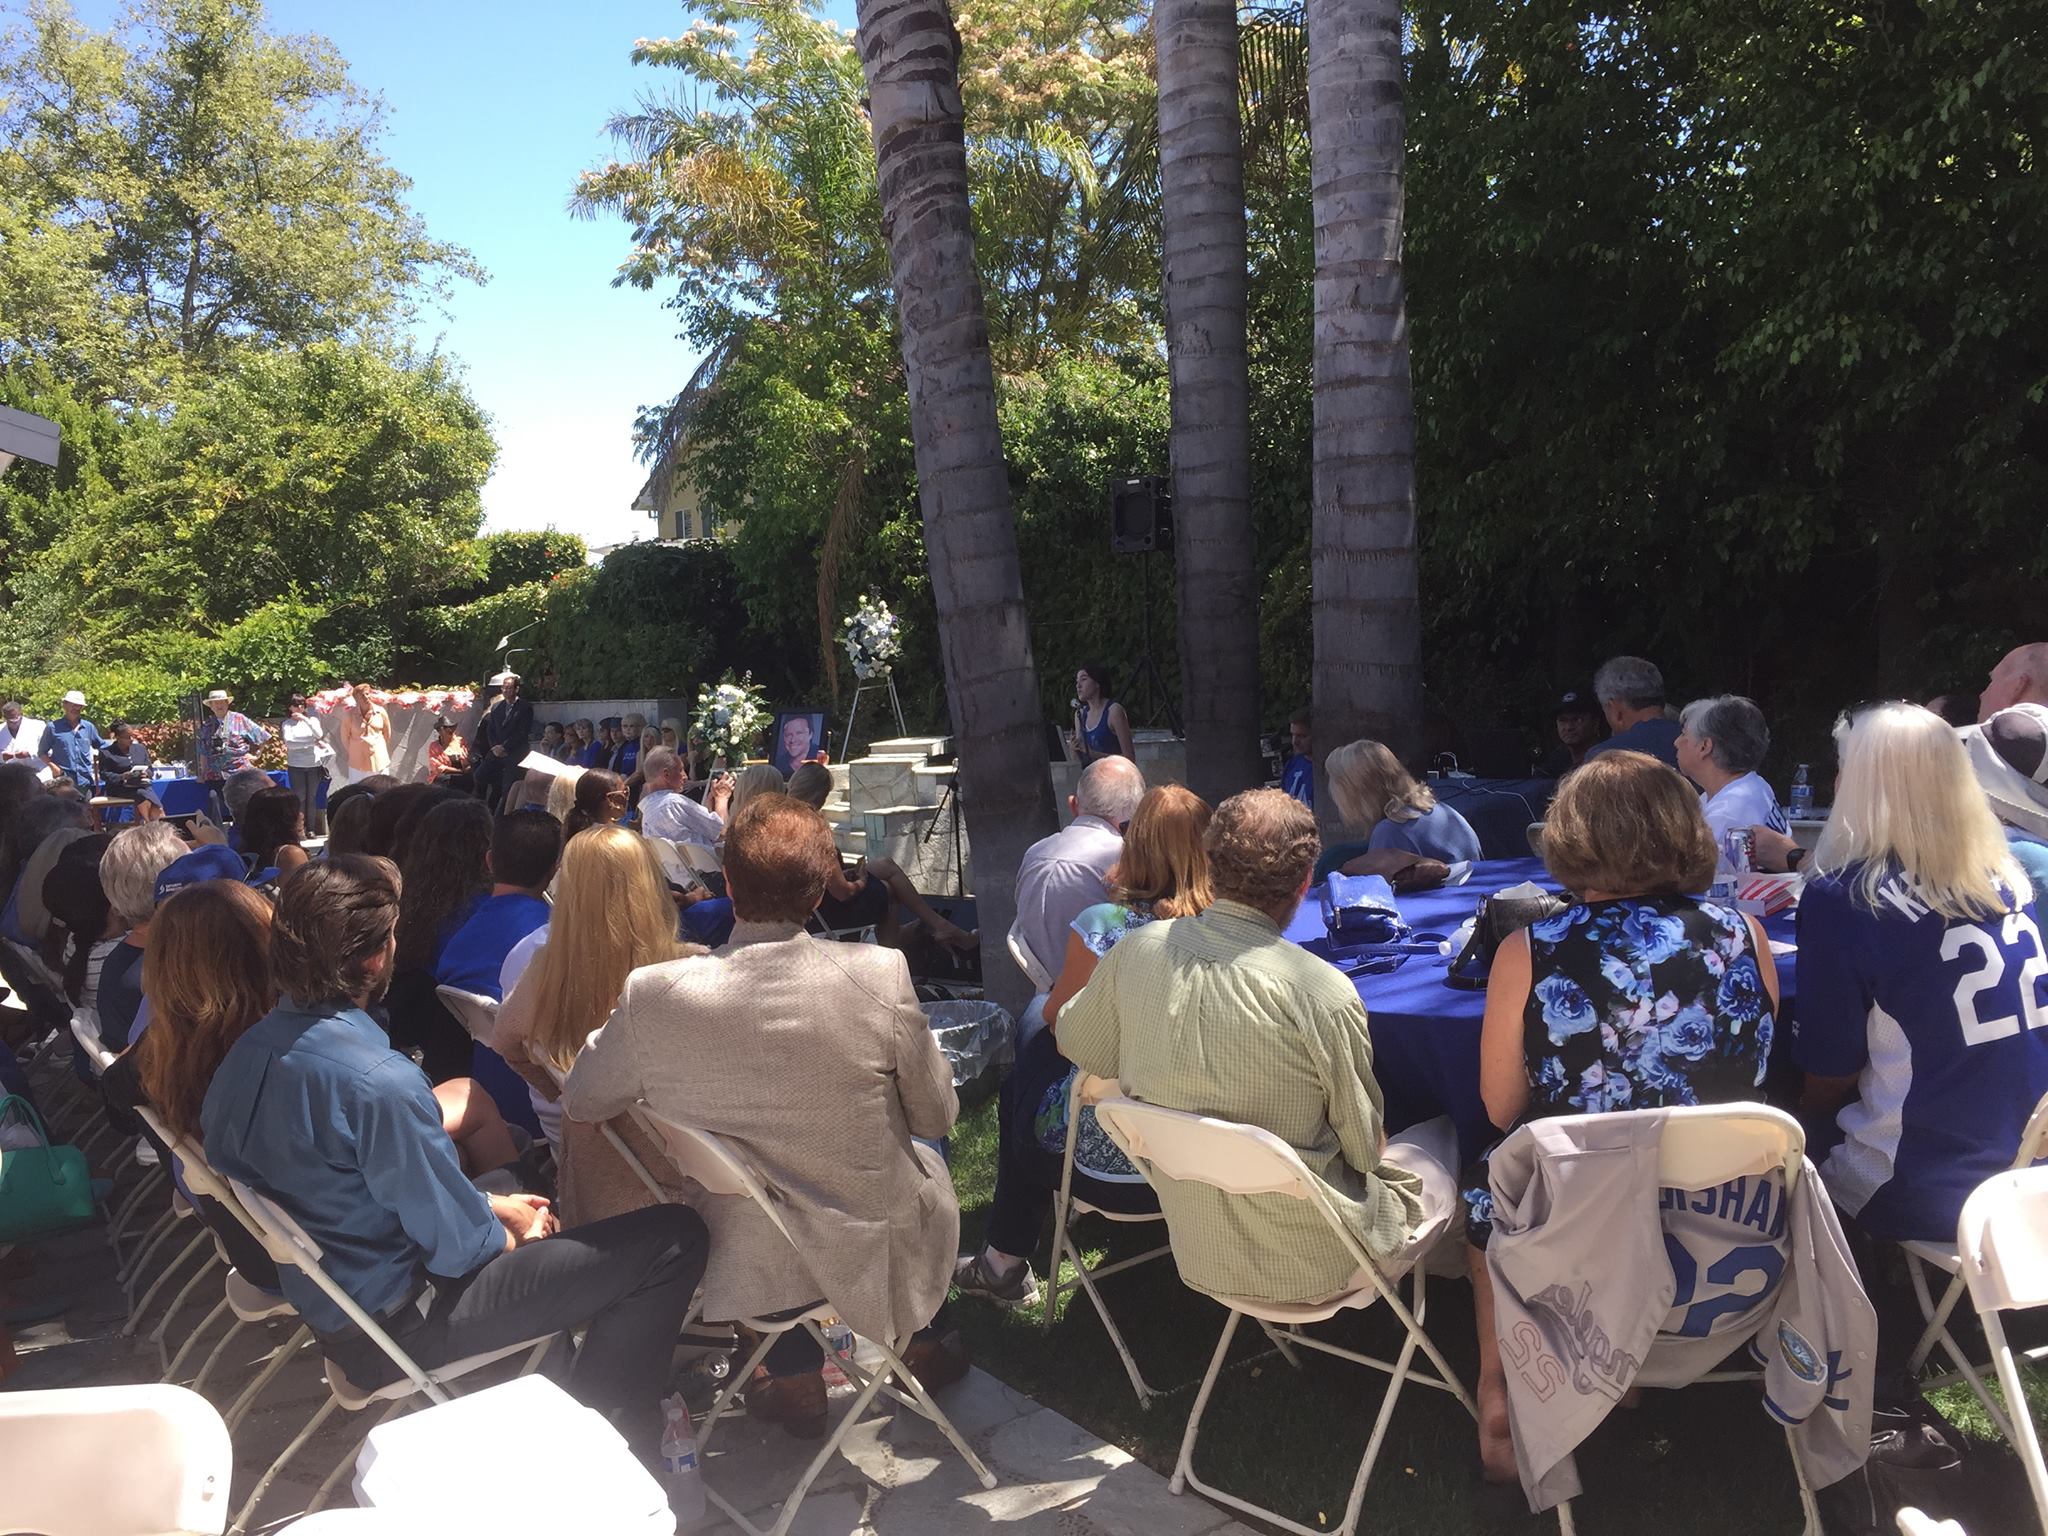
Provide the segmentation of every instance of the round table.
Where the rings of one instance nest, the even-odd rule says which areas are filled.
[[[1369,1016],[1375,1075],[1383,1092],[1386,1130],[1391,1134],[1439,1115],[1449,1115],[1458,1130],[1461,1163],[1469,1163],[1499,1137],[1485,1111],[1479,1088],[1479,1044],[1486,992],[1451,987],[1446,980],[1450,957],[1411,955],[1394,971],[1353,977]],[[1418,932],[1447,937],[1471,915],[1482,898],[1525,881],[1558,890],[1539,859],[1526,857],[1478,862],[1468,883],[1397,897],[1404,920]],[[1284,933],[1288,939],[1326,959],[1331,949],[1320,910],[1320,888],[1312,889]],[[1775,955],[1781,993],[1776,1028],[1777,1041],[1788,1042],[1796,985],[1796,953]],[[1770,939],[1788,944],[1793,941],[1793,914],[1789,909],[1764,921]]]

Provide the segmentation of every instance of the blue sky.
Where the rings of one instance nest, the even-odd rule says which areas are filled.
[[[412,201],[435,237],[468,247],[491,275],[486,286],[458,285],[442,313],[423,314],[419,338],[463,360],[472,392],[493,418],[501,451],[484,499],[489,530],[557,526],[597,544],[653,535],[652,521],[629,507],[646,474],[632,457],[630,431],[636,407],[673,396],[696,364],[661,293],[608,286],[627,243],[623,223],[574,221],[565,206],[578,172],[609,155],[606,117],[674,76],[632,65],[627,55],[636,37],[676,35],[689,21],[679,0],[556,0],[270,0],[271,31],[322,33],[338,47],[358,85],[385,98],[384,156],[414,181]],[[83,21],[105,27],[119,10],[118,0],[73,0]],[[852,0],[837,0],[830,12],[850,25]]]

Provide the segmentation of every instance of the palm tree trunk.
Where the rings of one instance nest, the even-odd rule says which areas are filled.
[[[1163,275],[1171,389],[1171,436],[1183,692],[1189,786],[1213,803],[1260,778],[1257,596],[1249,489],[1249,392],[1246,335],[1248,265],[1235,0],[1159,0],[1154,12],[1159,90],[1159,150],[1162,185]]]
[[[924,531],[934,590],[963,807],[971,842],[984,974],[990,998],[1019,1009],[1030,990],[1006,954],[1005,938],[1014,915],[1015,875],[1026,847],[1056,827],[1038,680],[1023,597],[1014,523],[999,428],[985,314],[975,255],[958,78],[959,41],[945,0],[858,0],[858,42],[868,86],[884,226],[897,296]]]
[[[1318,757],[1359,736],[1377,737],[1413,765],[1423,745],[1413,452],[1414,422],[1402,257],[1403,208],[1402,8],[1393,0],[1307,0],[1310,128],[1316,251],[1312,548],[1315,737]],[[1316,804],[1325,823],[1335,814],[1319,760]]]

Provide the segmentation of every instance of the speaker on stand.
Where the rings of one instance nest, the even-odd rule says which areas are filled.
[[[1132,705],[1143,695],[1145,716],[1154,718],[1163,713],[1176,736],[1182,734],[1181,723],[1154,650],[1151,573],[1153,553],[1173,547],[1172,495],[1165,477],[1141,475],[1110,484],[1111,553],[1140,555],[1141,647],[1132,672]]]

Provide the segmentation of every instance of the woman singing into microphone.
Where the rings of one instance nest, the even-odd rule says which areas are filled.
[[[1131,725],[1124,707],[1112,699],[1111,674],[1100,664],[1091,663],[1080,668],[1076,675],[1076,696],[1073,702],[1074,727],[1069,740],[1076,761],[1086,764],[1100,757],[1118,755],[1134,760]]]

